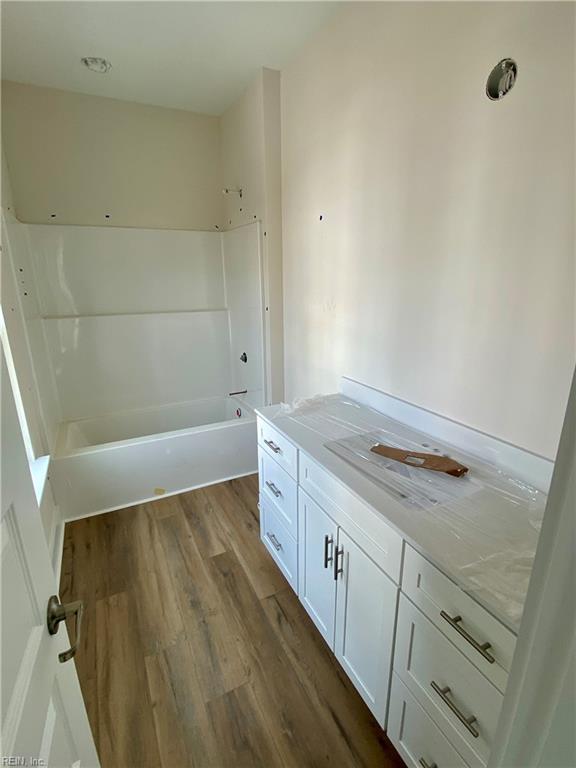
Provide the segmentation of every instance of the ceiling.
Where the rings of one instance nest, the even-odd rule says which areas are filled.
[[[217,115],[221,113],[237,99],[262,66],[280,70],[304,43],[334,12],[339,3],[327,2],[176,2],[166,1],[103,2],[94,2],[2,2],[2,78],[14,81]],[[111,61],[112,69],[105,75],[92,72],[81,65],[80,59],[85,56],[103,57]]]

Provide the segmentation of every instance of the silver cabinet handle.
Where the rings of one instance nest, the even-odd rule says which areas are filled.
[[[343,563],[344,549],[343,544],[342,546],[336,548],[334,559],[334,568],[333,575],[334,581],[337,581],[339,574],[342,574],[344,569],[338,565],[340,556]]]
[[[440,616],[447,621],[451,627],[455,630],[490,663],[495,663],[495,657],[491,654],[487,652],[492,645],[488,642],[481,644],[464,629],[460,624],[463,618],[459,615],[452,617],[441,609]]]
[[[271,440],[264,440],[264,442],[275,454],[282,453],[282,449],[278,446]]]
[[[75,631],[75,638],[74,642],[69,649],[63,652],[59,653],[58,658],[62,664],[75,656],[81,637],[81,627],[84,607],[82,601],[77,601],[65,604],[61,604],[56,594],[49,598],[47,609],[47,625],[50,636],[58,632],[60,622],[64,621],[71,616],[76,616]]]
[[[324,568],[327,569],[329,564],[333,563],[333,536],[329,536],[327,533],[324,538]],[[331,546],[331,553],[329,557],[328,550]]]
[[[478,720],[474,715],[466,717],[448,697],[448,695],[451,691],[450,687],[441,688],[435,681],[431,681],[431,686],[449,708],[456,716],[460,722],[464,725],[474,738],[479,738],[479,732],[472,724]]]
[[[267,538],[269,539],[276,550],[276,551],[280,551],[282,548],[282,546],[273,533],[267,532]]]
[[[275,484],[269,481],[266,481],[265,483],[272,493],[276,498],[281,497],[282,495],[281,491],[275,486]]]
[[[428,764],[426,760],[422,757],[419,760],[419,764],[424,768],[437,768],[437,765],[434,761],[432,764]]]

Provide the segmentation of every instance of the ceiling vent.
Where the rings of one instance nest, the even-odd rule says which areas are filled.
[[[91,71],[103,74],[107,73],[112,67],[111,63],[107,60],[103,58],[99,57],[85,57],[81,59],[82,64]]]

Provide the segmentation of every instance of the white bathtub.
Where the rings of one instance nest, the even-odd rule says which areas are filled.
[[[64,520],[72,519],[131,505],[252,473],[257,471],[257,437],[254,411],[245,401],[235,397],[216,397],[152,408],[120,412],[99,417],[66,422],[61,425],[50,475]]]

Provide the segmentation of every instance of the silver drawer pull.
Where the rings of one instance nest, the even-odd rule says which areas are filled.
[[[269,481],[266,481],[266,485],[270,490],[275,497],[278,498],[282,496],[282,494],[280,490],[275,486],[275,484]]]
[[[477,717],[473,716],[466,717],[448,697],[448,695],[451,691],[450,687],[441,688],[435,681],[431,681],[431,686],[449,708],[472,735],[475,739],[479,737],[479,732],[472,724],[477,721]]]
[[[344,545],[341,546],[336,546],[334,557],[334,562],[333,577],[334,581],[338,581],[339,575],[344,573],[343,566],[339,566],[339,558],[342,557],[341,564],[344,560]]]
[[[434,761],[432,764],[428,764],[426,760],[422,757],[419,760],[419,764],[424,768],[437,768],[437,765]]]
[[[278,446],[271,440],[264,440],[264,442],[275,454],[282,453],[282,449]]]
[[[333,536],[325,535],[324,540],[324,568],[327,569],[329,564],[333,563],[333,557],[334,543]],[[328,550],[330,546],[331,553],[329,556]]]
[[[439,615],[448,622],[451,627],[455,630],[490,663],[495,663],[495,657],[486,651],[493,646],[488,642],[481,644],[466,631],[460,624],[463,618],[459,615],[452,617],[444,611],[442,610]]]
[[[282,548],[282,546],[273,533],[267,532],[267,538],[269,539],[276,550],[276,551],[280,551]]]

